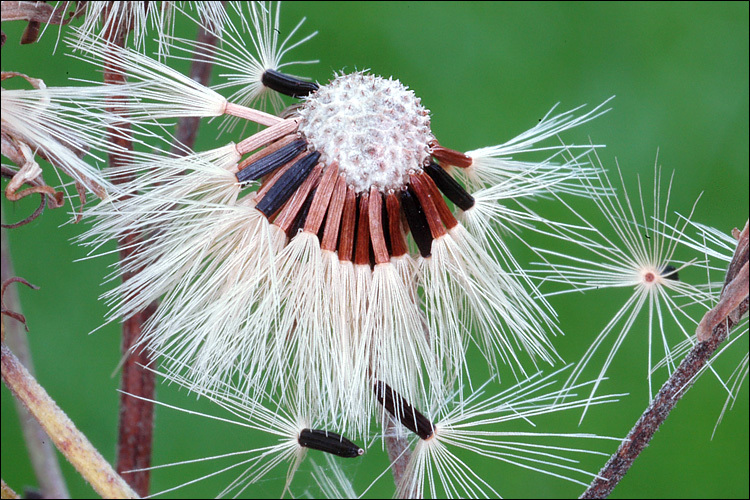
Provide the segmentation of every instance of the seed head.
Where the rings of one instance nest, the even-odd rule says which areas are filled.
[[[299,129],[313,147],[321,153],[321,160],[326,163],[338,162],[340,171],[348,183],[357,193],[368,192],[373,185],[382,192],[407,185],[409,171],[421,165],[428,156],[429,141],[435,139],[430,130],[429,111],[422,106],[419,99],[399,81],[360,73],[339,76],[310,96],[299,112],[303,119]]]

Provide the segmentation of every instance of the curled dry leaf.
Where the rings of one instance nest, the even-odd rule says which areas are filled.
[[[27,218],[14,224],[2,226],[11,228],[23,225],[35,219],[42,213],[45,195],[49,208],[58,208],[64,204],[64,193],[55,190],[51,187],[46,185],[42,177],[42,170],[34,158],[37,155],[52,164],[60,167],[68,173],[64,165],[59,165],[51,151],[47,151],[44,144],[35,144],[26,137],[14,134],[10,127],[2,131],[2,153],[19,166],[18,171],[4,165],[2,173],[3,177],[11,179],[5,191],[6,197],[13,202],[31,194],[41,194],[43,199],[39,207]],[[76,223],[80,220],[82,208],[86,201],[85,187],[79,179],[83,179],[100,198],[106,196],[106,190],[93,179],[82,172],[78,172],[78,179],[74,182],[81,201],[81,207],[75,219]],[[24,78],[34,89],[43,91],[46,87],[43,81],[18,72],[2,72],[0,80],[16,77]],[[67,142],[62,138],[57,138],[60,146],[69,151],[79,159],[83,158],[88,152],[88,146],[84,144],[74,144]],[[24,185],[31,186],[25,189],[19,189]]]
[[[696,329],[697,341],[704,342],[710,338],[715,327],[730,315],[735,322],[739,320],[739,305],[748,300],[749,277],[748,264],[749,249],[748,232],[748,222],[740,233],[735,229],[733,233],[738,241],[734,256],[728,268],[725,283],[718,304],[712,309],[706,313]]]
[[[10,310],[5,307],[4,301],[4,297],[7,287],[11,284],[17,282],[21,283],[36,291],[39,287],[32,284],[20,277],[13,277],[4,281],[0,287],[0,314],[8,316],[24,324],[27,332],[29,330],[24,315]]]
[[[2,177],[11,179],[5,190],[6,198],[12,201],[17,201],[31,194],[41,194],[40,204],[32,214],[18,222],[10,224],[2,224],[3,228],[12,229],[29,223],[41,215],[45,206],[45,201],[50,208],[60,208],[64,203],[64,193],[55,190],[51,187],[46,185],[41,175],[41,170],[34,160],[30,150],[25,144],[20,144],[13,140],[3,133],[2,138],[2,154],[21,166],[18,170],[6,165],[2,165]],[[20,189],[24,184],[29,185],[27,189]]]

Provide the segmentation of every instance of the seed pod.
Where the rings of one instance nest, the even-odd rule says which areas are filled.
[[[268,69],[262,74],[261,81],[263,85],[285,95],[296,98],[305,97],[319,89],[319,85],[314,82],[305,81],[289,75],[270,69]]]
[[[424,440],[430,439],[434,432],[434,425],[430,420],[414,408],[399,394],[386,384],[378,381],[374,388],[377,400],[387,411],[403,425]]]
[[[328,431],[305,428],[299,434],[298,441],[300,446],[325,452],[346,458],[354,458],[364,454],[364,450],[346,438],[338,434]]]
[[[297,162],[279,178],[257,204],[256,208],[260,211],[268,218],[272,215],[287,202],[292,195],[307,177],[317,162],[320,156],[320,152],[314,152],[305,156]]]
[[[431,255],[432,237],[427,220],[417,198],[411,193],[410,189],[405,189],[401,191],[401,204],[413,237],[423,257],[428,257]]]
[[[453,177],[440,166],[433,162],[431,162],[423,169],[432,179],[443,194],[452,202],[462,210],[466,211],[474,206],[475,200]]]
[[[302,139],[298,139],[274,152],[248,165],[237,173],[236,175],[239,182],[247,182],[256,180],[274,171],[294,158],[307,147],[307,143]]]

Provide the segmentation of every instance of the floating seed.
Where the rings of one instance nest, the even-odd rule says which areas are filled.
[[[662,277],[675,281],[679,281],[679,276],[677,270],[674,266],[670,265],[666,265],[661,272]]]

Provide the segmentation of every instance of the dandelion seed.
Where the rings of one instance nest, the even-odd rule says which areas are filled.
[[[18,144],[23,144],[100,198],[105,198],[112,187],[97,168],[91,166],[86,160],[103,161],[99,155],[116,150],[116,146],[106,140],[101,122],[108,119],[106,115],[96,110],[96,103],[114,97],[113,89],[101,87],[47,87],[43,81],[14,73],[4,73],[4,79],[14,76],[22,76],[36,88],[30,89],[2,89],[2,131]]]
[[[564,447],[554,444],[558,438],[610,441],[621,441],[621,439],[587,434],[558,434],[539,432],[521,432],[506,429],[512,421],[522,421],[533,426],[531,419],[536,416],[616,401],[620,394],[573,400],[574,394],[566,390],[548,390],[556,383],[554,379],[566,368],[543,377],[538,374],[494,396],[484,397],[484,391],[489,381],[465,398],[455,394],[439,404],[432,403],[429,414],[435,419],[428,433],[421,432],[418,425],[416,431],[419,437],[396,495],[401,498],[424,498],[425,488],[432,498],[478,498],[499,497],[498,492],[454,452],[464,450],[502,462],[583,485],[589,484],[577,478],[589,479],[597,476],[582,469],[574,457],[588,454],[605,456],[609,454],[576,447]],[[418,420],[430,421],[410,406],[403,397],[386,388],[386,409],[414,433],[408,413],[419,415]],[[584,388],[591,383],[575,386],[574,391]],[[399,406],[407,411],[393,411],[392,406]],[[498,426],[505,426],[506,430],[497,430]]]
[[[272,401],[249,399],[242,390],[232,385],[222,385],[214,390],[195,389],[194,383],[173,372],[158,373],[167,381],[196,392],[198,396],[204,397],[230,414],[229,418],[201,413],[156,401],[154,403],[189,414],[231,424],[236,426],[277,436],[278,444],[169,464],[159,465],[139,470],[153,470],[199,462],[203,462],[231,458],[241,460],[219,470],[152,495],[156,496],[173,491],[234,469],[243,471],[216,496],[222,497],[231,493],[238,496],[280,464],[289,461],[286,482],[282,495],[287,492],[297,470],[310,449],[343,458],[356,458],[365,454],[363,449],[342,435],[319,428],[323,422],[307,413],[307,404],[294,404],[294,410],[290,412]]]
[[[274,111],[278,114],[284,106],[279,94],[278,79],[290,80],[291,76],[278,72],[292,66],[314,64],[317,60],[295,61],[283,61],[286,55],[315,36],[317,31],[292,42],[304,22],[304,18],[293,28],[283,40],[279,41],[281,3],[251,2],[242,2],[234,5],[241,23],[224,23],[218,26],[206,26],[208,30],[221,39],[222,43],[217,47],[185,39],[168,37],[166,42],[173,58],[209,62],[223,69],[219,76],[225,81],[214,86],[213,90],[238,88],[228,97],[228,101],[246,107],[264,108],[269,100]],[[239,121],[239,117],[228,117],[221,129],[230,133]],[[296,86],[309,89],[317,87],[315,83],[295,79]],[[303,95],[299,91],[294,97]]]
[[[144,52],[147,34],[152,30],[153,37],[158,43],[157,55],[161,60],[168,54],[169,48],[167,41],[172,35],[176,14],[183,11],[177,2],[127,2],[91,1],[85,3],[85,12],[82,24],[77,28],[82,35],[80,39],[71,46],[76,50],[86,50],[86,39],[93,36],[102,36],[106,33],[132,32],[133,45],[137,51]],[[186,6],[198,13],[200,24],[214,32],[221,33],[221,27],[228,23],[228,16],[222,3],[199,1],[197,2],[185,2]]]
[[[431,438],[434,433],[434,424],[412,406],[405,399],[386,384],[380,382],[375,385],[376,398],[383,408],[401,423],[405,427],[414,433],[418,435],[420,439],[427,440]]]
[[[607,343],[612,344],[591,391],[594,395],[614,358],[644,307],[648,306],[647,363],[649,395],[653,394],[651,377],[653,362],[654,342],[658,342],[665,354],[669,372],[674,371],[675,357],[671,351],[665,322],[670,319],[686,338],[691,336],[690,329],[684,325],[698,322],[684,309],[692,305],[704,312],[708,308],[709,294],[694,286],[678,279],[683,270],[698,266],[697,261],[681,262],[675,260],[675,250],[684,233],[685,225],[675,226],[667,237],[662,228],[668,213],[672,177],[665,191],[662,185],[661,169],[654,165],[653,214],[647,218],[643,192],[639,181],[640,208],[633,208],[618,166],[623,192],[617,196],[602,195],[601,186],[612,193],[614,189],[607,174],[601,171],[598,182],[587,181],[593,201],[609,223],[607,230],[594,227],[585,217],[561,200],[582,222],[582,227],[553,225],[551,234],[586,251],[586,256],[580,256],[580,251],[568,251],[536,249],[542,254],[560,261],[545,264],[544,280],[564,284],[568,289],[547,294],[615,288],[632,288],[632,294],[598,335],[569,377],[567,384],[574,385],[601,347]]]

